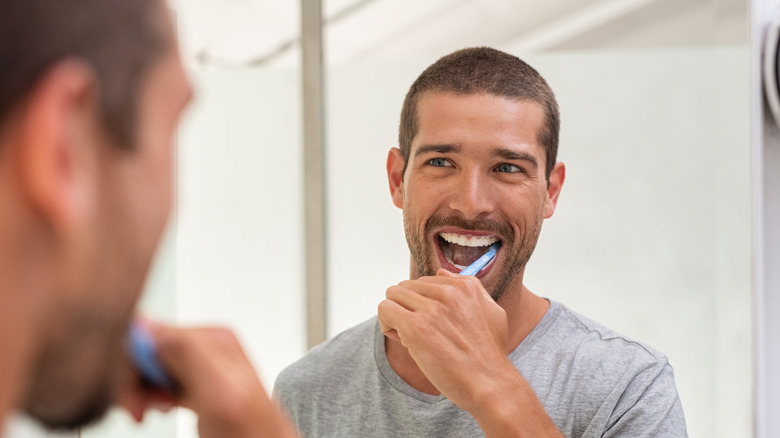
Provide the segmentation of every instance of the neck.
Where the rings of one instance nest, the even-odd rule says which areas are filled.
[[[549,301],[534,294],[519,281],[519,290],[509,292],[500,300],[499,304],[505,311],[507,316],[509,353],[517,348],[522,342],[531,332],[541,320],[547,311],[550,305]]]

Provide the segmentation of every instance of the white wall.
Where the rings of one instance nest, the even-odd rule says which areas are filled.
[[[225,324],[236,331],[269,391],[276,376],[286,364],[303,354],[305,343],[302,260],[305,243],[302,238],[300,115],[299,75],[294,70],[262,70],[246,69],[238,71],[202,71],[193,73],[197,97],[179,132],[179,205],[175,244],[175,316],[181,324]],[[179,437],[195,436],[193,418],[187,414],[176,432]]]
[[[747,47],[734,48],[655,50],[547,55],[527,59],[547,78],[559,98],[562,115],[560,159],[568,164],[568,175],[556,215],[546,223],[536,252],[527,269],[527,283],[535,293],[560,301],[586,315],[667,353],[674,368],[691,436],[742,437],[751,436],[750,229],[750,154],[749,143]],[[340,66],[329,69],[328,134],[330,336],[374,315],[386,288],[408,276],[408,258],[400,213],[391,204],[384,174],[386,150],[396,144],[397,126],[403,96],[414,78],[431,60],[400,65]]]

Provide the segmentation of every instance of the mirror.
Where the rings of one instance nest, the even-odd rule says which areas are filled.
[[[691,436],[748,436],[751,429],[750,179],[747,2],[734,0],[531,1],[489,0],[335,0],[325,3],[327,156],[329,337],[374,315],[387,287],[408,277],[408,257],[400,212],[390,204],[384,171],[387,149],[396,145],[398,117],[403,97],[415,77],[438,57],[464,46],[489,45],[516,54],[540,71],[557,94],[563,117],[559,157],[568,165],[568,176],[556,215],[546,222],[527,271],[527,283],[535,293],[562,302],[574,310],[665,352],[673,366]],[[198,95],[178,134],[178,209],[164,247],[144,307],[168,320],[229,324],[245,343],[269,390],[278,372],[305,353],[305,322],[303,290],[302,177],[298,2],[213,1],[173,2]],[[185,413],[129,432],[132,436],[195,436],[194,419]],[[127,427],[121,418],[84,432],[82,436],[115,436]]]

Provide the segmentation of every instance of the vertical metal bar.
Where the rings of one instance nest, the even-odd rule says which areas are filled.
[[[751,2],[751,78],[753,171],[753,270],[754,292],[754,436],[758,438],[780,437],[780,417],[776,414],[780,408],[780,332],[780,233],[780,130],[765,102],[762,90],[762,61],[765,35],[770,22],[780,15],[780,0],[760,0]],[[775,55],[763,59],[764,63],[775,63]]]
[[[326,272],[325,205],[323,83],[322,0],[301,0],[302,95],[303,99],[303,139],[304,173],[305,254],[307,343],[309,348],[320,343],[326,339],[327,316],[326,299]]]

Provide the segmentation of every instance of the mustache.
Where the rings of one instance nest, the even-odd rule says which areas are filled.
[[[490,219],[468,220],[460,216],[446,216],[436,215],[430,217],[426,223],[425,228],[425,236],[430,235],[432,230],[446,226],[460,228],[465,230],[482,231],[488,231],[502,237],[508,243],[514,240],[514,232],[512,228],[509,224]]]

